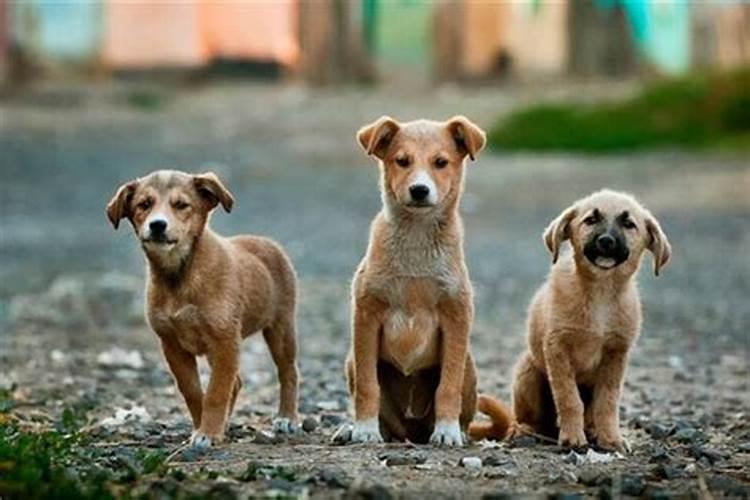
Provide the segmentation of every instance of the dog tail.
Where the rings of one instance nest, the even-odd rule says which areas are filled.
[[[491,439],[492,440],[502,440],[506,438],[510,432],[513,420],[512,414],[509,408],[501,401],[488,395],[483,394],[479,396],[477,407],[480,412],[490,417],[490,421],[477,421],[473,422],[469,425],[468,432],[473,440]]]

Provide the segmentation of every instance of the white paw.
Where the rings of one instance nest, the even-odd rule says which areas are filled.
[[[211,447],[213,443],[212,438],[200,432],[197,431],[192,434],[190,441],[190,445],[195,448],[200,449],[207,449]]]
[[[272,432],[276,434],[294,434],[297,430],[297,425],[295,421],[289,418],[285,417],[275,417],[272,421]]]
[[[359,421],[355,421],[352,431],[351,441],[357,443],[380,443],[384,441],[380,433],[379,426],[379,422],[377,418]]]
[[[463,436],[458,421],[439,421],[436,422],[434,431],[430,439],[430,444],[441,446],[463,446],[464,442]]]

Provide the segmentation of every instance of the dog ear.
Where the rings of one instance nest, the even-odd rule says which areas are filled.
[[[138,180],[134,180],[120,186],[112,198],[107,205],[106,210],[107,217],[115,229],[118,229],[120,219],[130,217],[130,202],[138,184]]]
[[[464,156],[468,155],[473,162],[477,155],[484,147],[486,143],[486,135],[484,131],[466,117],[458,115],[452,118],[445,123],[454,141],[459,152]]]
[[[365,151],[367,155],[373,155],[382,160],[391,142],[400,128],[399,124],[393,119],[387,116],[383,116],[374,122],[361,128],[357,133],[357,140]]]
[[[572,220],[577,214],[577,207],[573,206],[563,211],[558,217],[551,222],[544,232],[543,239],[546,246],[553,256],[552,260],[553,264],[557,262],[559,256],[559,252],[561,244],[570,237],[569,225]]]
[[[671,246],[666,236],[657,220],[649,213],[646,217],[645,222],[646,228],[650,239],[647,248],[653,253],[654,265],[653,267],[655,276],[659,276],[662,268],[665,267],[670,260],[672,251]]]
[[[194,175],[193,178],[194,185],[199,194],[208,200],[212,209],[220,203],[226,212],[231,212],[234,202],[234,197],[213,172],[210,172],[202,174]]]

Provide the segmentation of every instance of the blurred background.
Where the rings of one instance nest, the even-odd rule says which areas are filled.
[[[104,206],[120,184],[159,167],[216,172],[238,198],[233,214],[215,213],[211,224],[223,234],[249,232],[274,237],[288,249],[300,276],[299,330],[303,412],[318,418],[325,412],[345,416],[348,400],[340,367],[348,344],[348,282],[365,249],[369,223],[380,207],[377,167],[360,150],[353,136],[358,128],[385,113],[403,121],[423,117],[441,119],[463,113],[488,131],[488,148],[468,169],[463,207],[468,264],[476,289],[477,315],[473,336],[482,389],[508,398],[510,366],[523,347],[526,303],[549,269],[549,257],[539,237],[547,223],[574,200],[604,186],[632,192],[658,216],[674,247],[674,261],[658,280],[651,276],[648,255],[640,278],[644,300],[644,331],[629,373],[622,419],[629,426],[639,418],[687,419],[722,436],[727,447],[750,443],[750,430],[738,415],[750,412],[750,305],[750,4],[742,1],[633,0],[423,1],[411,0],[131,1],[0,0],[0,387],[18,387],[14,396],[46,401],[51,415],[85,396],[96,401],[88,415],[111,416],[114,405],[139,404],[162,422],[183,421],[177,396],[163,397],[172,388],[142,315],[144,260],[127,224],[115,233],[104,216]],[[276,397],[273,374],[263,344],[256,338],[245,347],[246,415],[251,421],[271,415]],[[138,351],[139,363],[99,356],[114,347]]]
[[[432,82],[479,82],[510,78],[581,76],[632,77],[653,74],[677,74],[705,68],[729,68],[748,63],[748,6],[741,0],[690,2],[686,0],[576,0],[474,1],[364,0],[188,1],[184,2],[96,0],[27,0],[3,2],[0,8],[0,73],[4,82],[22,82],[32,77],[75,73],[101,79],[135,71],[202,70],[229,65],[249,76],[265,76],[275,80],[292,78],[316,84],[334,84],[344,82],[388,82],[407,77],[428,79]]]

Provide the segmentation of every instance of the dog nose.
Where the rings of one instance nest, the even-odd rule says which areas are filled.
[[[603,234],[597,238],[596,243],[599,250],[604,251],[610,251],[614,248],[616,243],[615,238],[608,234]]]
[[[149,222],[149,228],[152,233],[156,235],[159,235],[164,233],[167,227],[167,221],[162,219],[157,219]]]
[[[409,191],[411,196],[414,201],[423,201],[430,195],[430,190],[428,186],[421,184],[418,184],[410,186]]]

